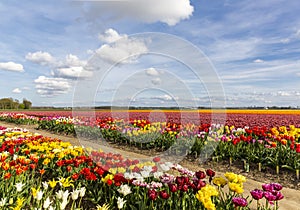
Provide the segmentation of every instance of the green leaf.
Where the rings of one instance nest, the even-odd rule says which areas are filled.
[[[287,165],[283,165],[280,167],[285,168],[291,170],[296,170],[291,166]]]

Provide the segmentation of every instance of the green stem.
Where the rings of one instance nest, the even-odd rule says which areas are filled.
[[[81,196],[79,202],[78,206],[80,209],[81,206],[82,198]]]
[[[74,205],[75,201],[74,199],[72,203],[71,210],[75,209],[74,208]]]

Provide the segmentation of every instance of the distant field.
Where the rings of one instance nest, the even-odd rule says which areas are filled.
[[[300,110],[276,110],[256,109],[223,109],[225,110],[219,109],[209,109],[189,110],[150,110],[144,109],[146,110],[117,110],[115,111],[122,112],[190,112],[209,113],[218,113],[243,114],[298,114],[296,115],[300,114]],[[107,112],[107,110],[98,110],[95,112]]]
[[[208,109],[192,110],[160,110],[156,109],[152,110],[123,110],[119,109],[107,110],[77,110],[74,112],[71,110],[62,110],[52,109],[43,110],[39,109],[37,110],[4,110],[0,112],[12,113],[22,113],[39,117],[59,117],[59,116],[84,118],[89,117],[100,119],[109,117],[123,119],[146,119],[152,122],[164,122],[168,121],[185,124],[187,123],[202,124],[221,124],[234,125],[238,127],[251,126],[249,127],[257,126],[261,127],[265,126],[266,127],[296,125],[294,126],[300,127],[300,110],[272,110],[260,109],[262,110],[254,109],[253,110],[247,109],[230,109],[224,110],[218,109],[212,110]]]
[[[188,110],[182,109],[184,110],[164,109],[145,109],[137,110],[115,109],[98,109],[100,110],[95,110],[95,112],[121,112],[142,113],[155,112],[176,113],[182,112],[191,113],[220,113],[225,114],[223,113],[230,114],[285,114],[300,115],[300,109],[204,109],[192,110]],[[73,111],[72,109],[67,110],[65,109],[32,109],[28,110],[0,110],[0,114],[2,112],[9,112],[32,113],[52,113],[54,112],[67,114],[65,113],[72,113]],[[84,110],[80,110],[80,112],[87,112],[94,111],[93,109],[87,110],[82,109]],[[79,110],[74,110],[74,111],[79,112]]]

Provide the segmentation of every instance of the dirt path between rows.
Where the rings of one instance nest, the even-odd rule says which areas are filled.
[[[40,134],[44,136],[61,139],[61,140],[69,142],[74,145],[88,147],[95,149],[101,149],[105,152],[110,152],[123,154],[122,155],[126,158],[144,160],[150,160],[151,157],[133,152],[129,151],[125,151],[119,148],[113,148],[110,146],[100,145],[90,141],[86,139],[79,139],[75,137],[62,135],[57,134],[42,130],[37,130],[35,125],[17,125],[0,121],[0,126],[9,127],[11,128],[16,127],[21,128],[25,128],[31,132]],[[282,192],[285,198],[279,202],[280,210],[300,210],[300,191],[298,190],[283,187]],[[251,196],[249,191],[256,188],[261,189],[261,186],[263,183],[247,177],[247,182],[244,184],[245,196]],[[203,169],[200,165],[185,160],[180,163],[182,166],[194,171],[203,170]],[[223,173],[217,171],[217,176],[221,176]],[[255,209],[253,206],[256,203],[254,202],[252,206]],[[248,175],[242,174],[246,176]],[[280,184],[280,179],[279,182]]]

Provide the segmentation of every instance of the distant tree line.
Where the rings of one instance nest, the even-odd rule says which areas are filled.
[[[21,104],[20,101],[16,99],[10,98],[3,98],[1,99],[0,100],[0,109],[30,109],[32,105],[32,102],[24,98]]]

